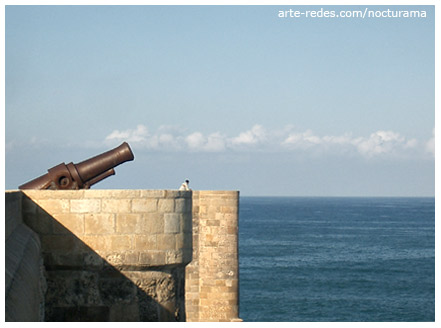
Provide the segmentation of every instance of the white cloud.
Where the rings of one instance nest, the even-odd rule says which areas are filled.
[[[425,150],[430,153],[434,156],[435,154],[435,129],[433,129],[432,132],[432,138],[427,141],[425,146]]]
[[[254,145],[259,143],[265,140],[266,138],[266,132],[264,128],[260,125],[254,125],[250,130],[240,133],[238,136],[231,139],[231,144],[234,145]]]
[[[399,134],[392,131],[377,131],[373,133],[368,137],[354,137],[350,134],[346,134],[339,136],[327,136],[321,137],[313,134],[312,130],[308,130],[301,133],[290,133],[282,144],[289,149],[307,149],[311,148],[318,149],[325,151],[331,148],[347,151],[354,150],[366,157],[370,157],[388,154],[395,154],[406,149],[415,148],[417,145],[417,141],[413,139],[408,140]]]
[[[313,134],[312,130],[307,130],[307,131],[300,133],[290,133],[286,139],[281,143],[284,145],[289,147],[287,148],[298,149],[305,149],[324,143],[323,139]]]
[[[298,131],[291,124],[279,129],[266,129],[261,125],[256,124],[249,129],[232,136],[225,135],[220,132],[204,133],[197,131],[189,131],[178,126],[161,126],[155,131],[151,131],[144,124],[139,124],[134,129],[114,130],[105,137],[104,143],[106,147],[112,147],[121,142],[126,141],[138,149],[145,149],[151,151],[180,152],[214,152],[237,151],[286,152],[302,151],[304,154],[309,153],[315,156],[329,154],[360,156],[367,158],[390,156],[400,157],[421,156],[428,153],[434,156],[435,148],[434,129],[432,138],[426,142],[419,142],[415,139],[409,139],[395,131],[380,130],[372,133],[368,136],[353,136],[350,132],[342,135],[326,135],[322,136],[315,134],[312,130]],[[23,144],[36,148],[49,141],[32,138]],[[8,153],[21,145],[15,141],[7,140],[5,148]],[[100,147],[99,143],[90,140],[80,143],[84,147]]]
[[[191,149],[200,149],[206,141],[205,142],[205,138],[202,133],[199,132],[195,132],[187,136],[185,139],[188,145]]]
[[[226,145],[225,144],[225,137],[220,134],[221,133],[216,132],[209,135],[207,139],[207,144],[206,142],[205,149],[208,151],[221,151],[225,150]]]
[[[367,138],[358,138],[354,139],[353,143],[361,154],[368,157],[372,157],[377,155],[388,154],[396,154],[403,153],[407,150],[414,149],[417,147],[418,143],[415,139],[410,139],[408,140],[403,136],[398,133],[391,131],[378,131],[373,133]]]
[[[184,138],[190,150],[195,151],[205,151],[212,152],[221,151],[225,150],[225,138],[221,134],[216,132],[211,134],[206,137],[200,132],[195,132]]]
[[[129,129],[124,131],[115,130],[109,135],[106,138],[107,141],[119,140],[124,140],[128,142],[141,142],[146,141],[148,136],[148,131],[146,126],[140,124],[133,130]]]
[[[405,138],[398,134],[391,131],[378,131],[373,133],[367,138],[358,138],[352,141],[357,148],[360,153],[368,157],[383,154],[390,153],[399,147],[403,146],[405,143]]]
[[[106,142],[125,141],[135,144],[139,147],[151,150],[166,151],[218,152],[230,150],[241,150],[278,151],[282,152],[300,150],[324,153],[328,151],[346,153],[357,153],[368,158],[380,156],[403,154],[417,148],[418,142],[414,139],[408,139],[396,132],[380,130],[372,133],[366,137],[361,136],[355,137],[349,133],[335,136],[331,135],[321,136],[314,134],[312,130],[300,131],[294,131],[294,126],[287,126],[281,129],[267,130],[261,125],[255,125],[250,129],[231,137],[225,135],[218,132],[207,134],[197,131],[189,132],[178,127],[168,126],[160,126],[155,133],[150,133],[146,126],[139,124],[136,128],[122,131],[116,130],[112,132],[105,138]],[[434,140],[433,137],[426,145],[427,151],[434,151]]]

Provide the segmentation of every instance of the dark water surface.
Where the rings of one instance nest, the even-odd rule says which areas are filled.
[[[240,204],[239,240],[240,272],[240,317],[247,321],[435,321],[435,198],[375,198],[241,197]]]

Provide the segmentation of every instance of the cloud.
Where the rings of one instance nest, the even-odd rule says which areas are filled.
[[[419,142],[415,139],[410,139],[396,132],[388,130],[375,131],[367,136],[353,136],[352,132],[339,135],[317,135],[310,129],[302,131],[296,130],[293,125],[287,125],[279,129],[266,129],[261,125],[257,124],[246,130],[231,136],[219,132],[205,133],[198,131],[188,131],[188,129],[177,126],[163,125],[153,131],[143,124],[139,124],[134,129],[113,130],[102,141],[92,140],[77,142],[68,146],[92,148],[113,147],[118,143],[126,141],[138,149],[144,149],[149,151],[166,152],[252,152],[256,151],[269,153],[280,152],[300,152],[317,156],[331,154],[340,155],[361,156],[365,158],[372,158],[390,156],[403,158],[419,156],[427,158],[427,154],[433,157],[435,152],[435,142],[434,129],[431,138],[427,141]],[[18,142],[14,140],[6,140],[5,149],[8,153],[22,147],[29,147],[33,148],[55,146],[55,142],[32,137],[26,142]]]
[[[350,132],[342,135],[331,135],[319,136],[311,130],[301,131],[296,131],[292,125],[287,126],[281,129],[267,130],[261,125],[256,124],[249,129],[239,133],[235,136],[228,136],[219,132],[205,134],[199,131],[190,132],[175,126],[160,126],[156,132],[150,132],[146,126],[139,124],[136,128],[120,131],[115,129],[105,138],[105,142],[125,141],[135,144],[141,148],[158,151],[220,152],[235,150],[247,151],[290,152],[298,150],[309,151],[316,153],[324,153],[328,152],[339,153],[352,153],[361,155],[367,158],[392,155],[401,155],[418,148],[418,142],[414,139],[408,139],[397,132],[384,130],[375,131],[368,136],[353,136]],[[433,138],[426,143],[427,151],[434,152],[434,140]]]
[[[433,129],[432,132],[432,138],[427,141],[425,145],[425,150],[434,156],[435,156],[435,129]]]
[[[391,153],[397,149],[404,147],[405,143],[405,138],[399,134],[391,131],[378,131],[373,133],[367,138],[358,138],[352,141],[354,145],[360,153],[368,157],[371,157],[377,155]]]
[[[354,137],[349,133],[339,136],[325,136],[321,137],[313,134],[311,130],[300,133],[292,133],[283,141],[283,145],[290,149],[308,149],[313,148],[325,151],[330,149],[344,151],[355,151],[366,157],[371,157],[388,154],[395,154],[404,150],[417,147],[417,141],[413,139],[408,140],[403,136],[392,131],[377,131],[373,133],[368,137]]]
[[[120,140],[124,140],[128,142],[143,142],[147,140],[148,136],[149,136],[147,127],[143,125],[139,125],[133,130],[129,129],[124,131],[114,130],[111,134],[106,137],[106,141]]]
[[[217,132],[211,134],[206,137],[200,132],[195,132],[184,138],[190,151],[205,151],[212,152],[221,151],[225,150],[225,137],[221,135],[221,134]]]
[[[233,145],[241,146],[242,145],[255,145],[264,141],[265,141],[266,137],[266,132],[264,128],[260,125],[254,125],[250,130],[240,133],[238,136],[231,139],[230,142]]]
[[[295,133],[291,133],[283,140],[282,144],[287,147],[291,149],[307,149],[317,145],[320,145],[332,141],[330,140],[328,141],[313,134],[312,130],[306,130],[305,132]]]

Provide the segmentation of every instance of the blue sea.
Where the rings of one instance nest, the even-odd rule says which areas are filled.
[[[330,322],[341,321],[364,322],[422,322],[435,320],[435,198],[360,198],[282,197],[240,197],[239,245],[240,281],[240,316],[244,321],[271,322]]]

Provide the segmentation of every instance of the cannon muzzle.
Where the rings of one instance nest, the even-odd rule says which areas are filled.
[[[113,168],[125,162],[133,160],[134,156],[128,144],[125,141],[123,144],[111,150],[84,161],[77,164],[70,163],[68,164],[62,163],[49,169],[47,174],[43,175],[20,186],[19,189],[60,189],[64,190],[71,189],[89,189],[90,186],[116,173]]]

